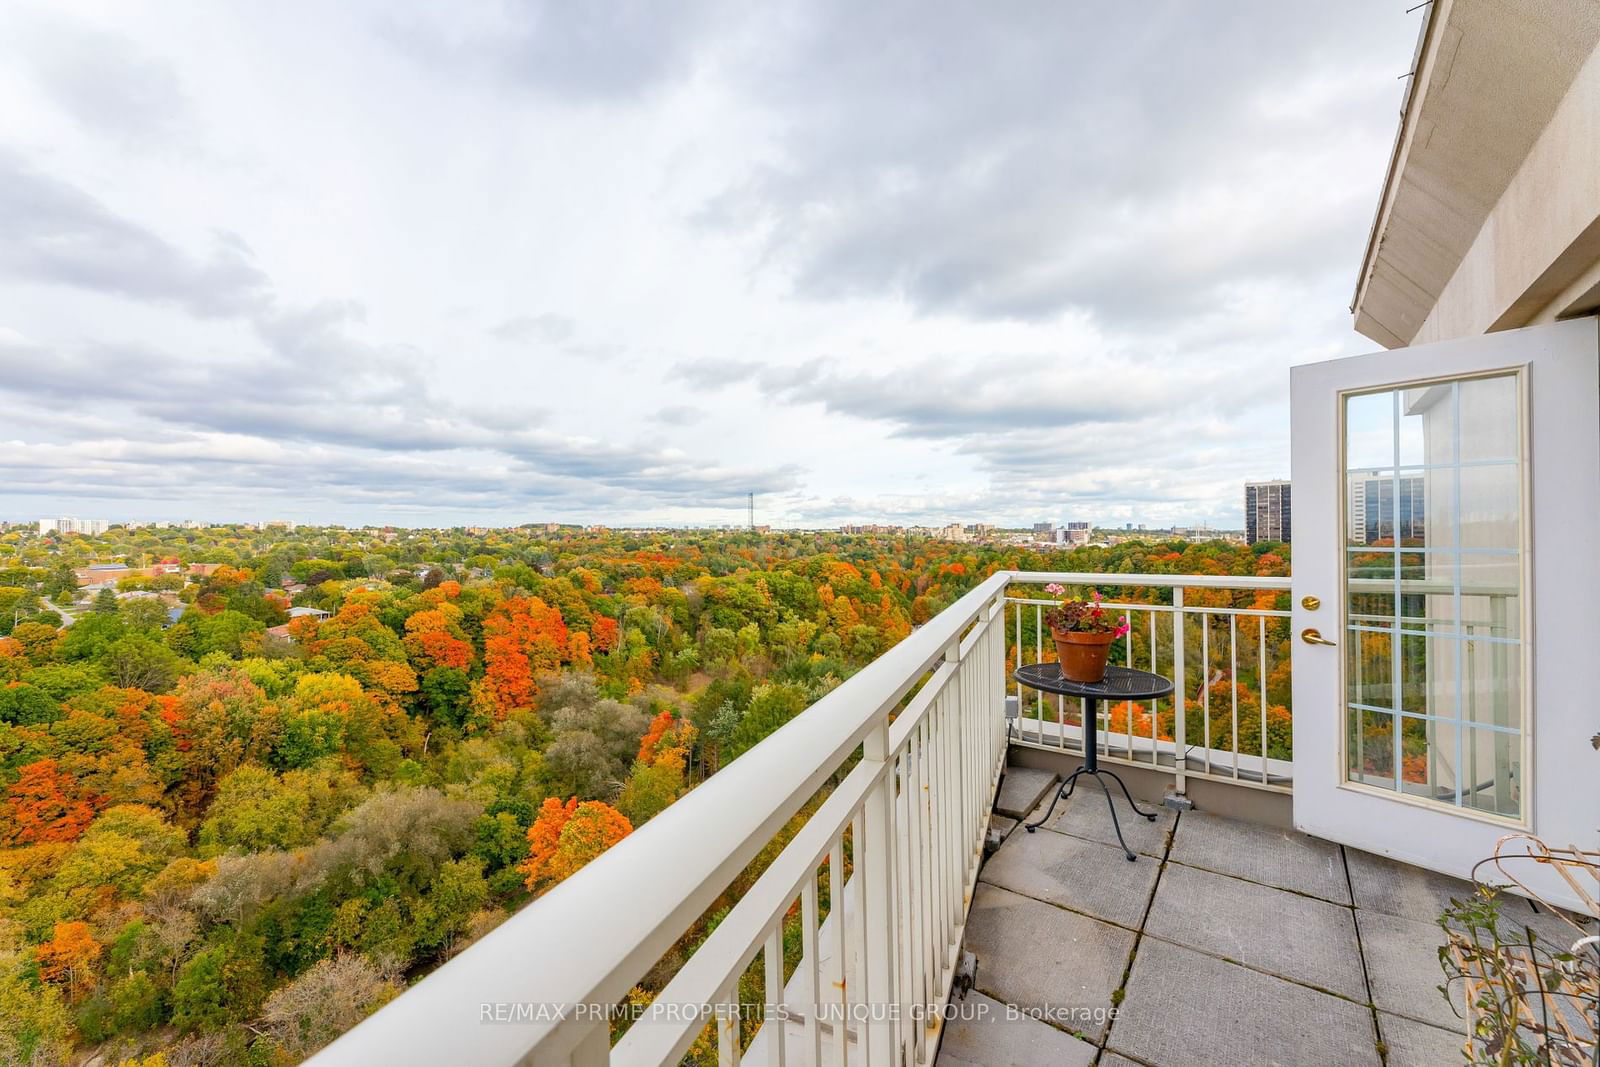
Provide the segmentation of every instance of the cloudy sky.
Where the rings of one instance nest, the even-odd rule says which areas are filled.
[[[1351,330],[1347,307],[1387,158],[1420,17],[1401,0],[1152,0],[1148,2],[512,2],[9,2],[0,7],[0,514],[446,525],[561,520],[680,524],[740,521],[751,490],[762,522],[811,527],[851,521],[1029,523],[1043,519],[1240,526],[1243,480],[1288,475],[1288,366],[1373,348]]]

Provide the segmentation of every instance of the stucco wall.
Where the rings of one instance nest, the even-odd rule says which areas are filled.
[[[1419,344],[1517,327],[1593,310],[1600,286],[1600,51],[1592,53],[1490,215],[1412,343]]]

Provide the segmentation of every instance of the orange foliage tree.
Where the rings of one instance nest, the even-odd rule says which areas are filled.
[[[681,773],[685,768],[689,751],[697,734],[696,728],[685,720],[675,719],[672,710],[666,709],[655,716],[641,742],[637,759],[639,763],[649,766],[663,766],[670,767]]]
[[[92,965],[101,953],[101,946],[94,938],[87,923],[81,921],[55,922],[53,938],[36,947],[35,956],[40,966],[40,976],[47,981],[64,982],[74,991],[92,978]]]
[[[485,686],[494,716],[499,719],[512,709],[531,707],[537,692],[535,673],[557,670],[570,656],[568,630],[559,610],[537,598],[513,597],[484,619],[485,649]]]
[[[408,654],[420,661],[422,667],[451,667],[465,669],[471,665],[473,653],[471,644],[456,634],[450,612],[459,617],[459,610],[452,605],[445,609],[430,609],[416,612],[405,620],[406,633],[405,644]]]
[[[593,621],[590,635],[592,650],[597,653],[606,653],[616,646],[619,634],[619,627],[616,619],[606,616],[596,616]]]
[[[4,830],[6,844],[21,845],[49,842],[70,842],[81,836],[99,810],[105,806],[105,798],[83,792],[75,778],[61,771],[55,759],[44,759],[20,767],[18,780],[9,788],[6,805],[7,825]]]
[[[517,868],[525,874],[527,887],[531,889],[557,884],[572,874],[633,831],[628,819],[609,805],[598,801],[579,802],[575,796],[564,804],[555,798],[545,799],[537,818],[528,831],[529,858]]]

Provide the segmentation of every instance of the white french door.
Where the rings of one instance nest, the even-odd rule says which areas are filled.
[[[1464,878],[1504,834],[1527,829],[1555,846],[1595,847],[1600,819],[1600,758],[1587,741],[1600,727],[1600,442],[1600,334],[1591,318],[1297,367],[1291,371],[1295,823],[1306,832]],[[1563,900],[1572,893],[1554,878],[1539,883]]]

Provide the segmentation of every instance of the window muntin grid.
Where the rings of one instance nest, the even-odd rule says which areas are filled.
[[[1523,780],[1524,686],[1522,658],[1523,545],[1520,379],[1509,373],[1348,395],[1344,399],[1343,485],[1346,779],[1441,804],[1511,817],[1520,816],[1527,785]]]

